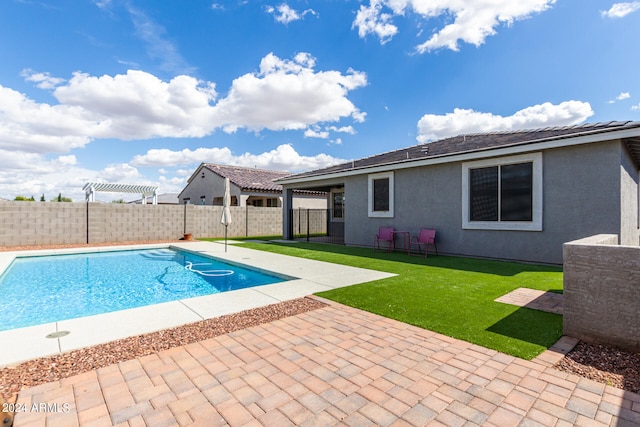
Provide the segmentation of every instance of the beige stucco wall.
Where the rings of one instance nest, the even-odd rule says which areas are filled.
[[[75,244],[174,239],[181,238],[185,232],[192,233],[194,237],[224,237],[224,227],[220,222],[222,208],[218,206],[182,205],[146,205],[82,203],[0,202],[0,246],[42,245],[55,244]],[[278,235],[282,234],[282,208],[231,207],[233,222],[228,226],[228,237]]]
[[[191,180],[178,196],[180,204],[185,204],[185,199],[189,199],[189,203],[195,205],[202,205],[202,199],[205,205],[213,205],[215,197],[221,197],[224,193],[224,179],[220,176],[208,169],[201,167],[193,176]],[[232,182],[230,191],[232,198],[235,196],[240,207],[246,207],[248,197],[278,198],[278,207],[282,207],[282,192],[266,192],[244,191]],[[327,200],[326,196],[303,196],[295,194],[294,199],[294,208],[321,209],[327,209]]]

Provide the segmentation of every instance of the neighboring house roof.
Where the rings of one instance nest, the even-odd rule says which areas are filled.
[[[179,204],[178,193],[165,193],[157,195],[157,204]],[[141,204],[143,199],[138,199],[128,203],[135,204]],[[152,203],[153,197],[151,196],[146,197],[148,205]]]
[[[277,181],[286,184],[317,177],[321,178],[330,175],[339,174],[386,165],[396,165],[469,153],[476,153],[503,148],[580,138],[585,137],[585,143],[617,138],[623,138],[636,162],[640,165],[640,122],[612,122],[516,131],[481,133],[461,135],[392,151],[317,170],[291,175]]]
[[[282,186],[273,182],[275,180],[290,175],[290,173],[286,172],[234,166],[204,163],[202,166],[224,178],[229,178],[230,182],[238,186],[244,191],[277,192],[282,192]]]

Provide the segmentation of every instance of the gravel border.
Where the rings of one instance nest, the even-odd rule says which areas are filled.
[[[640,353],[629,352],[614,347],[580,342],[553,368],[563,371],[576,374],[617,388],[636,393],[640,393]]]

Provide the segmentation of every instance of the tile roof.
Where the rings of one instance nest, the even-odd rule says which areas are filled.
[[[203,166],[222,177],[227,178],[234,184],[238,186],[243,190],[273,192],[282,192],[282,186],[273,182],[275,180],[290,175],[290,173],[286,172],[234,166],[205,163]]]
[[[640,128],[640,122],[620,121],[613,122],[586,124],[582,125],[501,132],[480,133],[461,135],[391,151],[329,167],[288,176],[287,179],[294,179],[326,175],[349,170],[368,168],[374,166],[413,161],[471,152],[475,152],[497,148],[535,143],[610,132],[627,129]]]

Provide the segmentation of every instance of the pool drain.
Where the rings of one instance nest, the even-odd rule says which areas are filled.
[[[52,333],[46,335],[46,338],[58,338],[63,337],[71,333],[69,332],[71,331],[60,331]]]

